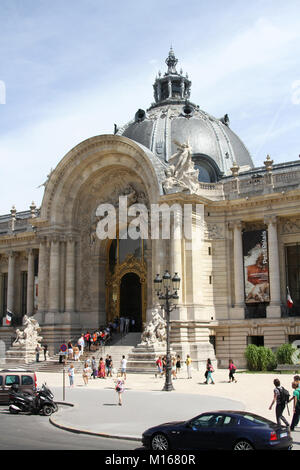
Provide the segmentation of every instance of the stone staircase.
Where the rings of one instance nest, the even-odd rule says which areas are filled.
[[[81,374],[85,363],[87,361],[91,362],[93,355],[98,365],[101,357],[105,359],[106,355],[112,356],[113,364],[113,368],[119,371],[121,361],[123,354],[127,358],[130,352],[136,345],[140,341],[141,333],[129,333],[123,337],[119,334],[115,334],[113,340],[106,345],[100,346],[95,351],[89,351],[86,349],[78,361],[71,360],[67,360],[65,366],[67,367],[72,363],[74,366],[75,374]],[[59,362],[59,354],[56,354],[50,357],[45,361],[43,359],[43,352],[40,356],[40,362],[32,362],[27,364],[17,363],[16,364],[10,363],[11,364],[0,363],[0,368],[13,369],[22,369],[31,370],[36,372],[53,373],[63,372],[64,364]]]

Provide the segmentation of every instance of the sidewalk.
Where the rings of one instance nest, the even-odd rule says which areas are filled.
[[[258,374],[236,373],[237,383],[228,383],[228,370],[217,370],[214,374],[215,385],[203,385],[204,377],[202,372],[194,371],[192,379],[188,379],[184,369],[178,379],[173,381],[175,390],[171,392],[162,392],[164,379],[149,375],[127,374],[125,389],[122,406],[118,406],[118,399],[113,378],[90,380],[88,385],[84,387],[81,375],[75,375],[75,387],[70,390],[67,374],[65,378],[65,403],[74,406],[61,406],[58,412],[52,415],[51,420],[52,424],[68,430],[128,439],[139,440],[144,430],[159,423],[180,420],[186,420],[205,411],[221,409],[244,410],[258,414],[275,421],[275,407],[270,412],[269,407],[273,398],[273,381],[276,377],[280,379],[283,386],[289,390],[292,396],[291,385],[293,374]],[[39,386],[45,381],[55,394],[55,401],[63,402],[63,374],[55,374],[37,373]],[[291,418],[285,410],[285,415],[290,423]],[[292,416],[292,402],[289,407]]]

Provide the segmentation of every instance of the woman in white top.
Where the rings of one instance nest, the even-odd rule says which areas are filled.
[[[87,362],[86,362],[83,369],[83,380],[85,385],[89,384],[88,383],[89,376],[91,375],[91,370]]]
[[[122,394],[124,391],[124,385],[125,381],[118,377],[115,389],[118,394],[119,401],[118,404],[120,406],[122,406]]]
[[[75,369],[74,371],[74,366],[75,365],[71,364],[68,370],[68,374],[69,378],[70,388],[73,388],[74,386],[74,375]]]
[[[124,378],[126,381],[126,371],[127,361],[124,355],[122,356],[121,365],[121,376],[122,378],[124,374]]]

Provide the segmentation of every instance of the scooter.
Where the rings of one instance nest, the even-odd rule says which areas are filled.
[[[41,389],[37,392],[39,397],[40,403],[41,412],[46,416],[48,416],[57,411],[58,411],[58,407],[56,403],[54,401],[54,396],[50,389],[45,385],[47,384],[43,384]]]
[[[41,414],[46,416],[50,416],[54,412],[58,410],[57,404],[53,400],[54,396],[50,390],[43,384],[42,388],[37,390],[34,394],[22,393],[18,391],[18,387],[15,383],[11,388],[9,396],[9,411],[13,414],[17,414],[21,412],[25,412],[33,414]]]

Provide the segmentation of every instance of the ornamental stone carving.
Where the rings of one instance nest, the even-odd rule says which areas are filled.
[[[140,346],[150,346],[157,345],[161,346],[166,344],[166,322],[159,313],[158,309],[155,309],[152,313],[152,319],[149,323],[145,325],[145,327],[141,337],[141,341]]]
[[[34,348],[41,342],[43,338],[39,334],[41,329],[37,321],[33,317],[29,317],[26,315],[24,315],[23,320],[23,325],[22,329],[16,329],[16,338],[13,343],[13,347],[17,347],[27,349]]]
[[[225,236],[224,225],[218,224],[208,223],[204,222],[204,237],[207,239],[223,239]]]
[[[194,164],[192,160],[192,149],[188,142],[181,144],[175,140],[174,142],[178,147],[177,152],[169,158],[169,167],[165,170],[166,178],[162,184],[165,192],[168,193],[174,192],[187,191],[190,193],[198,193],[200,189],[198,179],[198,170],[195,170]]]
[[[297,218],[293,219],[288,219],[284,221],[283,220],[282,228],[282,232],[283,234],[298,233],[300,232],[300,218]]]

